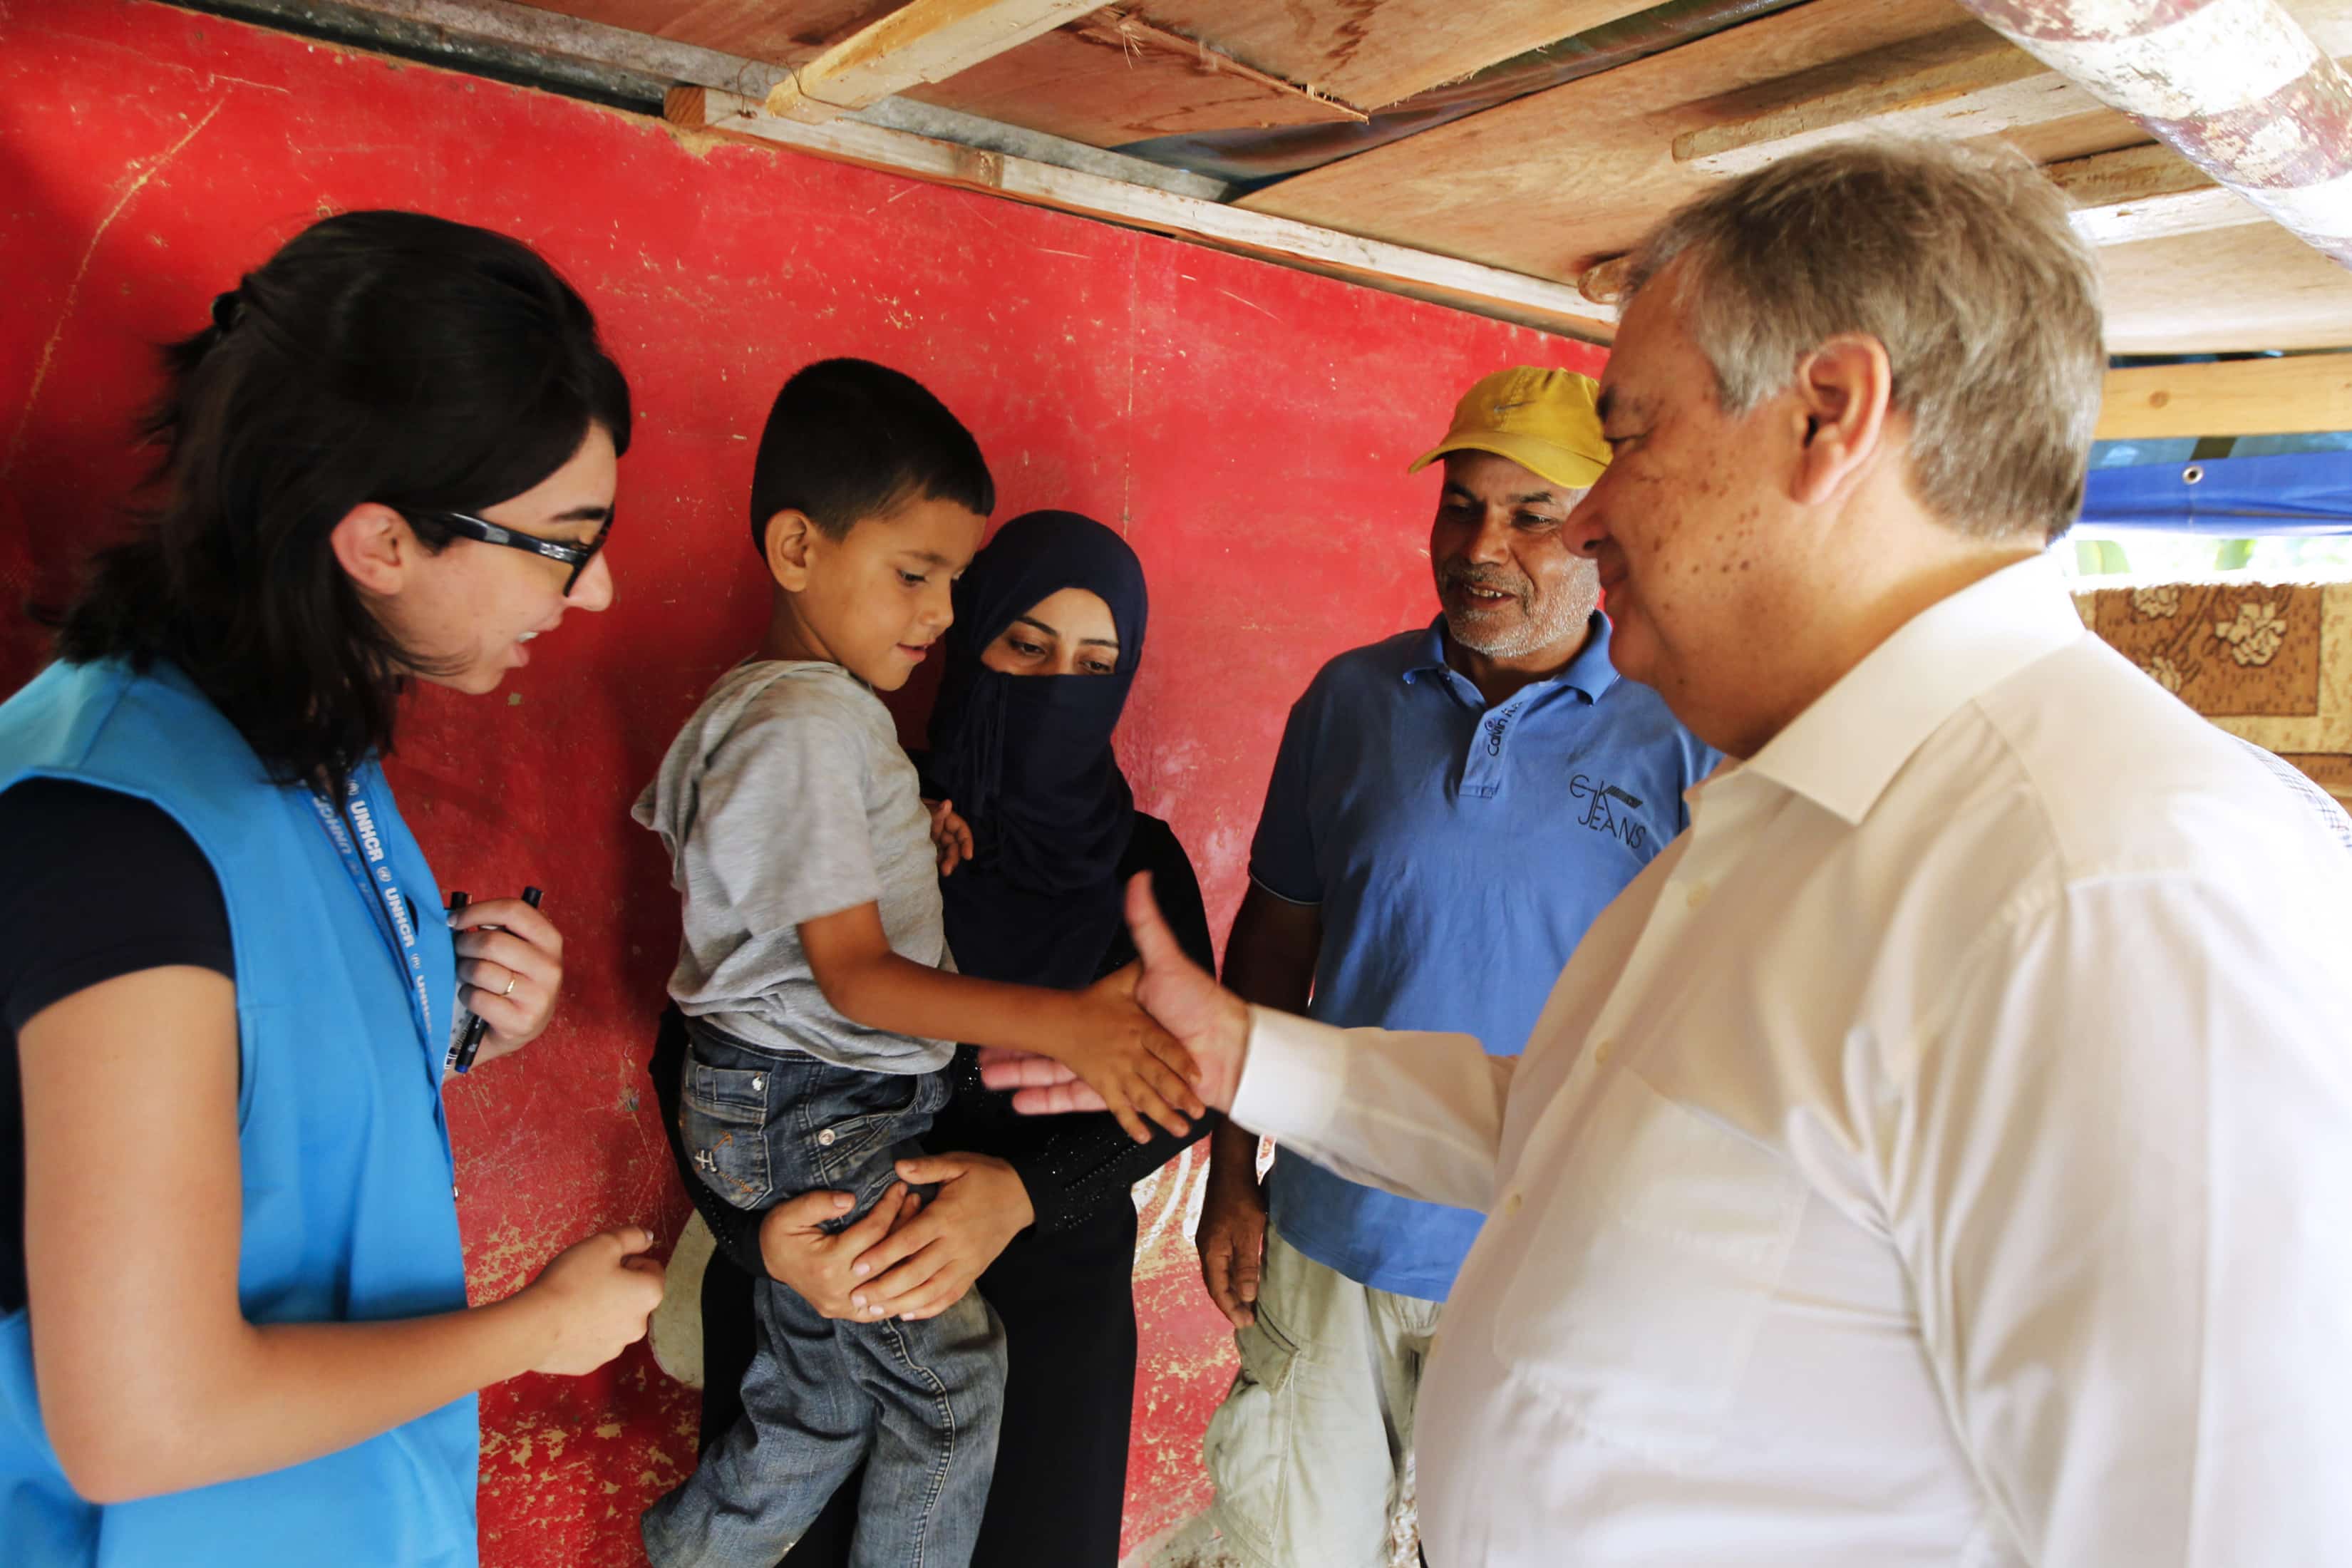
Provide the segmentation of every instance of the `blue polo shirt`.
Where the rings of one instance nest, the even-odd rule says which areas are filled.
[[[1683,793],[1711,772],[1720,755],[1687,732],[1653,689],[1618,677],[1609,658],[1610,626],[1596,613],[1586,647],[1565,670],[1489,708],[1475,685],[1445,663],[1440,621],[1332,659],[1291,710],[1252,851],[1251,879],[1286,902],[1320,905],[1323,933],[1309,1014],[1333,1026],[1470,1032],[1496,1055],[1520,1052],[1576,942],[1601,910],[1688,823]],[[1307,1256],[1370,1287],[1431,1300],[1444,1298],[1484,1219],[1478,1213],[1412,1201],[1349,1182],[1284,1149],[1270,1176],[1271,1219],[1286,1241]]]

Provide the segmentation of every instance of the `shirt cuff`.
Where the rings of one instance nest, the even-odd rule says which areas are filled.
[[[1337,1115],[1346,1080],[1345,1031],[1289,1014],[1252,1005],[1247,1048],[1230,1117],[1235,1123],[1280,1141],[1318,1142]]]

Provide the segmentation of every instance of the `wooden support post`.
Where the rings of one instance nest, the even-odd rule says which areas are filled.
[[[2246,360],[2126,368],[2108,372],[2096,437],[2100,439],[2145,439],[2352,431],[2352,353],[2326,353]]]
[[[805,122],[822,122],[912,87],[946,79],[1097,8],[1102,0],[914,0],[863,28],[796,69],[767,94],[767,112]]]
[[[2113,245],[2264,222],[2265,215],[2168,146],[2149,144],[2048,165],[2045,172],[2072,203],[2074,226],[2094,245]]]
[[[746,138],[930,181],[970,188],[1198,242],[1588,340],[1605,339],[1615,312],[1588,301],[1570,285],[1348,235],[1313,226],[1011,155],[944,142],[848,119],[812,125],[766,113],[758,100],[715,89],[682,86],[668,94],[665,117],[678,126]]]

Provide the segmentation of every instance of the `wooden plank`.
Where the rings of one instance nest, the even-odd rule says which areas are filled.
[[[2146,236],[2102,253],[2108,346],[2120,353],[2228,352],[2256,346],[2303,351],[2352,343],[2352,284],[2332,262],[2256,215],[2225,233],[2200,230],[2201,237],[2161,237],[2168,243],[2145,243]],[[1595,303],[1621,309],[1631,258],[1620,256],[1586,269],[1579,290]]]
[[[1170,235],[1570,335],[1592,339],[1605,333],[1613,317],[1565,285],[1344,235],[1230,206],[1105,179],[1093,174],[926,139],[845,118],[812,125],[767,113],[759,100],[712,89],[680,87],[670,93],[666,116],[679,127],[761,142]]]
[[[785,68],[708,47],[505,0],[334,0],[340,11],[430,34],[436,40],[491,45],[539,58],[575,61],[619,75],[656,99],[672,84],[701,85],[760,98],[788,75]],[[939,140],[985,148],[1206,199],[1222,200],[1230,190],[1223,183],[1089,145],[901,97],[891,97],[856,113],[871,122]],[[220,0],[236,12],[278,23],[310,10],[309,0]]]
[[[2095,245],[2116,245],[2174,235],[2199,233],[2265,221],[2264,215],[2168,147],[2153,143],[2053,164],[2045,171],[2071,201],[2075,228]]]
[[[1154,24],[1207,42],[1242,60],[1360,108],[1376,109],[1470,75],[1496,63],[1649,8],[1653,0],[1140,0],[1139,8]]]
[[[2113,370],[2108,373],[2096,437],[2100,439],[2143,439],[2352,431],[2352,353],[2337,353]]]
[[[1197,69],[1211,74],[1235,74],[1280,96],[1296,96],[1341,110],[1350,120],[1368,121],[1369,115],[1309,85],[1296,82],[1252,66],[1202,41],[1158,26],[1128,10],[1107,6],[1070,25],[1069,30],[1086,38],[1128,51],[1152,49],[1175,55]]]
[[[785,66],[799,65],[897,8],[902,0],[530,0],[533,5],[585,20]],[[763,94],[769,88],[746,86],[731,89]]]
[[[1866,121],[1873,132],[1934,134],[1964,140],[2003,132],[2016,126],[2097,110],[2097,100],[1981,24],[1967,23],[1935,34],[1850,57],[1772,85],[1783,100],[1759,112],[1685,132],[1673,140],[1673,157],[1713,174],[1734,176],[1822,143],[1853,136]]]
[[[940,83],[913,89],[904,96],[1097,146],[1115,147],[1158,137],[1229,130],[1339,122],[1354,118],[1353,110],[1331,100],[1273,89],[1257,80],[1229,71],[1202,68],[1196,58],[1165,50],[1123,46],[1113,34],[1066,26]]]
[[[1097,7],[1100,0],[909,0],[908,4],[861,29],[794,69],[792,78],[771,89],[765,102],[769,113],[809,122],[820,122],[912,88],[947,79],[1038,37]]]
[[[1629,250],[1657,218],[1706,188],[1714,175],[1672,158],[1670,145],[1678,136],[1786,107],[1793,78],[1845,58],[1977,26],[1948,0],[1813,0],[1801,5],[1297,176],[1242,199],[1252,208],[1407,245],[1436,249],[1538,275],[1572,279],[1599,259]],[[2099,110],[2013,130],[2005,136],[2042,162],[2078,157],[2140,142],[2147,135],[2120,115]],[[2287,8],[2332,53],[2352,53],[2352,0],[2288,0]]]
[[[2169,237],[2100,249],[2108,346],[2117,353],[2197,353],[2274,349],[2325,349],[2352,345],[2352,275],[2273,223],[2263,222],[2210,233]]]
[[[1675,135],[1775,107],[1726,97],[1843,58],[1948,31],[1960,15],[1949,0],[1814,0],[1630,64],[1517,100],[1283,182],[1241,199],[1251,209],[1563,280],[1575,279],[1597,260],[1630,250],[1659,216],[1717,178],[1670,155]],[[2108,146],[2142,139],[2127,132]]]
[[[1042,132],[920,101],[909,96],[894,96],[855,114],[854,119],[921,136],[1100,174],[1104,177],[1212,201],[1226,201],[1234,188],[1226,182]]]
[[[1066,26],[941,81],[908,89],[904,98],[1106,149],[1164,135],[1339,121],[1350,117],[1339,106],[1278,91],[1231,72],[1202,71],[1192,59],[1086,37]],[[892,0],[537,0],[550,9],[712,49],[796,66],[894,8]],[[680,80],[761,96],[770,84],[732,84],[681,75]],[[442,5],[464,7],[473,0],[437,0]]]
[[[596,0],[569,0],[563,7],[515,4],[506,0],[338,0],[345,9],[548,56],[560,57],[639,73],[656,81],[701,81],[761,95],[787,74],[781,66],[722,52],[717,46],[657,36],[593,13],[601,10],[628,10],[635,0],[599,5]]]

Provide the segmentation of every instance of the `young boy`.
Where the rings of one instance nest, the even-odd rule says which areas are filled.
[[[900,688],[951,619],[950,585],[980,545],[994,487],[972,437],[933,395],[901,373],[845,358],[813,363],[788,381],[772,407],[757,457],[751,510],[753,541],[774,584],[769,628],[757,656],[723,676],[679,734],[633,814],[663,837],[684,903],[681,953],[669,987],[690,1039],[678,1122],[700,1179],[734,1205],[756,1211],[818,1187],[852,1192],[845,1226],[883,1196],[949,1093],[944,1073],[956,1040],[1024,1049],[1057,1058],[1098,1090],[1140,1141],[1146,1115],[1176,1131],[1202,1110],[1182,1048],[1142,1014],[1116,978],[1080,994],[1013,986],[956,975],[945,946],[929,817],[878,691]],[[964,1564],[975,1540],[992,1468],[1003,1366],[1001,1329],[975,1291],[928,1321],[828,1321],[781,1282],[760,1280],[758,1351],[741,1388],[746,1415],[642,1521],[653,1564],[766,1568],[794,1542],[862,1459],[866,1466],[853,1559],[860,1568]]]

